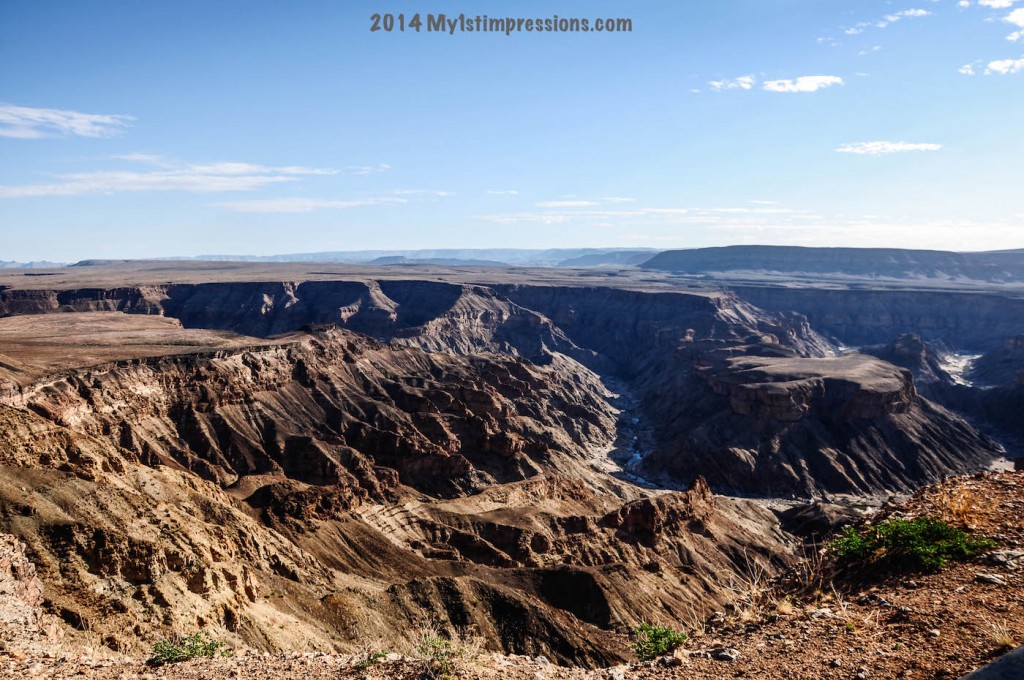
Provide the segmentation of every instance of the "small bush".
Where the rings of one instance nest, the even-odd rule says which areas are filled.
[[[367,652],[364,657],[355,664],[355,667],[360,670],[365,670],[377,664],[387,657],[387,652],[378,651],[376,652]]]
[[[655,626],[645,623],[636,628],[633,632],[633,639],[632,648],[641,661],[649,661],[670,654],[687,640],[686,634],[667,627]]]
[[[429,630],[423,633],[417,643],[417,651],[427,661],[429,677],[439,680],[448,680],[454,677],[456,669],[456,660],[458,653],[451,641],[443,637],[435,631]]]
[[[174,663],[178,663],[201,657],[210,657],[227,656],[231,654],[225,647],[225,642],[209,639],[201,632],[191,636],[176,636],[157,642],[153,648],[153,655],[148,662],[152,665],[159,666]]]
[[[911,520],[901,519],[891,519],[860,530],[847,526],[843,533],[831,542],[829,549],[840,565],[863,563],[880,571],[892,571],[915,570],[938,571],[945,567],[950,560],[966,560],[975,557],[996,543],[985,537],[974,537],[943,521],[928,516]]]

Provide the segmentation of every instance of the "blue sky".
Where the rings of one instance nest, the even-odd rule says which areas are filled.
[[[866,0],[576,1],[302,2],[1,0],[0,5],[0,260],[148,257],[216,253],[256,254],[386,248],[638,246],[665,248],[749,243],[918,247],[969,250],[1024,247],[1024,0]],[[630,33],[370,33],[372,12],[529,17],[630,17]]]

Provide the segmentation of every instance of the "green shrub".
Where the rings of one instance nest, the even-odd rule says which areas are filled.
[[[688,639],[686,634],[667,627],[655,626],[645,623],[634,629],[632,648],[641,661],[649,661],[671,653]]]
[[[365,670],[377,664],[387,657],[387,653],[382,651],[376,651],[378,652],[367,653],[364,658],[359,661],[355,664],[355,667],[360,670]]]
[[[456,668],[456,660],[458,653],[451,641],[443,637],[435,631],[429,630],[422,634],[417,644],[417,652],[424,657],[428,665],[428,676],[440,680],[448,680],[454,677]]]
[[[943,521],[928,516],[910,520],[893,518],[859,530],[852,527],[846,527],[843,533],[832,541],[829,547],[831,553],[840,565],[861,563],[880,571],[892,571],[915,570],[938,571],[945,567],[950,560],[964,560],[973,558],[996,544],[991,539],[984,537],[974,537]]]
[[[195,658],[206,657],[229,656],[230,652],[225,648],[225,642],[209,639],[200,632],[190,636],[180,636],[176,635],[171,638],[159,641],[153,647],[153,656],[149,659],[149,663],[156,666],[187,661]]]

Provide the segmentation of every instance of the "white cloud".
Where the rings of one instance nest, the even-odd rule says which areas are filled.
[[[347,209],[371,206],[407,203],[406,199],[396,198],[376,198],[345,200],[302,198],[287,198],[260,199],[226,202],[218,205],[236,212],[245,213],[260,213],[283,214],[306,213],[322,209]]]
[[[221,162],[211,164],[190,166],[190,171],[205,174],[234,176],[276,173],[288,175],[330,175],[337,174],[337,170],[311,168],[299,166],[277,166],[277,167],[238,162]]]
[[[976,73],[973,64],[965,64],[959,68],[958,73],[965,75],[972,76],[976,75]]]
[[[884,28],[905,18],[918,18],[932,15],[931,11],[923,9],[907,9],[887,15],[881,20],[874,25],[879,28]]]
[[[866,155],[876,155],[907,152],[930,152],[942,150],[942,145],[933,143],[916,143],[881,141],[845,144],[835,149],[836,152]]]
[[[174,165],[159,154],[154,154],[135,152],[111,156],[112,160],[120,160],[143,163],[159,167],[171,167]]]
[[[802,76],[792,80],[782,80],[766,81],[764,84],[764,90],[769,92],[792,93],[803,93],[812,92],[835,85],[841,85],[845,83],[839,76]]]
[[[346,169],[352,174],[362,176],[383,173],[393,169],[389,164],[384,163],[380,163],[375,165],[359,166],[350,166]]]
[[[995,9],[1003,9],[1011,7],[1015,2],[1017,0],[978,0],[979,5]]]
[[[990,61],[985,71],[986,75],[994,74],[1007,75],[1015,74],[1024,71],[1024,58],[1018,59],[1010,59]]]
[[[128,154],[130,160],[157,164],[160,170],[138,171],[107,170],[58,175],[60,181],[46,184],[0,185],[0,198],[67,196],[147,191],[182,191],[194,193],[210,193],[247,191],[275,184],[295,181],[302,175],[323,175],[336,174],[335,170],[289,166],[273,167],[244,163],[228,162],[194,165],[174,165],[157,157],[141,154]]]
[[[1024,8],[1019,8],[1007,15],[1003,20],[1014,25],[1024,28]]]
[[[930,10],[915,8],[890,13],[877,21],[862,21],[844,30],[845,35],[854,36],[864,33],[866,29],[872,27],[883,29],[905,18],[919,18],[933,15]],[[970,5],[961,0],[960,7],[966,7]],[[931,0],[934,2],[938,0]]]
[[[0,137],[27,139],[41,138],[55,134],[88,137],[106,137],[115,135],[123,131],[134,118],[126,115],[110,114],[90,114],[69,110],[26,107],[0,103]]]
[[[737,89],[746,90],[751,90],[755,85],[757,80],[755,76],[751,75],[744,75],[731,80],[727,79],[708,82],[713,90],[720,91]]]
[[[562,201],[549,201],[538,203],[536,207],[549,208],[570,208],[594,206],[598,204],[592,201],[578,200],[566,200]]]
[[[405,189],[398,190],[392,190],[384,193],[399,196],[426,196],[438,198],[442,198],[454,196],[455,192],[451,191],[439,190]]]

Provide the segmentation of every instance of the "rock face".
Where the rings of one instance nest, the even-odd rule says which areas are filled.
[[[0,651],[10,654],[34,654],[45,653],[54,647],[61,635],[62,629],[55,619],[42,611],[43,597],[43,582],[37,577],[35,566],[26,555],[25,546],[12,535],[0,533]]]
[[[1024,384],[1024,334],[1007,338],[1002,345],[984,354],[972,367],[970,374],[971,380],[984,386],[1011,386],[1017,384]]]
[[[117,311],[146,314],[161,314],[179,319],[185,327],[233,331],[247,336],[264,337],[294,331],[308,325],[333,324],[386,341],[416,336],[418,344],[428,349],[467,353],[485,351],[510,353],[539,359],[549,350],[572,354],[575,349],[546,318],[497,296],[490,288],[428,281],[326,281],[298,283],[217,283],[56,291],[0,290],[0,316],[61,311]]]
[[[383,345],[351,332],[326,328],[287,344],[237,351],[122,362],[73,373],[37,385],[22,394],[23,405],[51,421],[92,436],[103,437],[149,464],[175,464],[227,487],[253,475],[281,475],[308,485],[334,488],[332,503],[344,509],[368,499],[380,501],[390,497],[397,482],[433,495],[451,496],[533,476],[562,457],[584,459],[587,450],[611,444],[615,416],[595,375],[555,361],[543,367],[512,357],[490,357],[484,360]]]
[[[932,400],[984,424],[1010,445],[1011,458],[1014,450],[1020,451],[1020,441],[1024,439],[1024,425],[1018,415],[1024,411],[1024,336],[1016,336],[1006,339],[998,346],[969,363],[963,377],[954,377],[946,369],[941,359],[944,353],[933,344],[924,341],[915,334],[903,335],[890,345],[865,348],[864,351],[910,370],[922,394]]]
[[[650,467],[661,467],[676,475],[701,474],[716,488],[772,495],[813,495],[817,493],[869,493],[880,490],[903,491],[915,488],[921,479],[936,480],[961,469],[966,460],[979,467],[998,455],[998,447],[967,424],[940,407],[918,397],[909,372],[861,354],[829,358],[804,358],[783,349],[759,346],[724,348],[698,344],[681,351],[692,357],[692,371],[665,383],[659,393],[678,395],[673,404],[678,414],[664,435],[666,442],[654,455]]]
[[[911,372],[917,385],[954,384],[954,379],[942,365],[942,354],[935,346],[923,340],[920,335],[913,333],[900,335],[892,344],[863,348],[861,352],[874,356],[897,366],[905,368]]]
[[[644,514],[641,489],[590,472],[586,477],[542,475],[517,483],[492,485],[480,494],[439,501],[397,485],[395,499],[366,497],[350,509],[318,500],[329,488],[265,473],[224,488],[176,465],[146,465],[102,435],[89,436],[29,411],[0,406],[4,474],[0,480],[0,525],[30,543],[54,611],[60,614],[73,638],[99,639],[114,649],[130,651],[159,635],[203,628],[234,641],[266,649],[343,649],[360,647],[367,639],[396,640],[423,618],[458,627],[473,626],[490,646],[588,665],[613,663],[623,657],[601,631],[622,631],[652,617],[683,617],[687,611],[715,607],[729,597],[730,580],[750,569],[751,559],[770,573],[793,558],[789,542],[770,513],[754,505],[711,497],[703,485],[688,494],[658,495],[654,524],[630,521]],[[626,517],[621,524],[604,519]]]
[[[23,545],[12,536],[0,533],[0,597],[5,604],[17,603],[33,610],[41,605],[42,601],[43,584],[36,576],[34,564],[26,557]],[[5,609],[3,613],[3,623],[12,623],[10,612]]]
[[[714,498],[705,480],[699,477],[694,482],[688,492],[681,496],[663,496],[655,498],[647,498],[629,503],[603,519],[602,524],[619,530],[622,534],[651,547],[655,547],[662,543],[666,537],[679,533],[679,528],[688,526],[700,531],[705,531],[708,521],[713,517],[715,510]]]
[[[789,532],[803,538],[812,545],[820,546],[824,542],[830,539],[839,529],[860,519],[862,515],[854,509],[846,506],[817,501],[786,509],[778,513],[783,526]]]
[[[802,288],[738,285],[729,287],[743,299],[766,310],[778,312],[795,311],[805,316],[815,330],[846,345],[854,346],[890,344],[903,334],[916,334],[927,342],[941,342],[950,347],[980,351],[998,348],[1007,337],[1019,334],[1024,323],[1024,296],[1012,293],[1003,294],[947,291],[940,292],[868,289]]]

